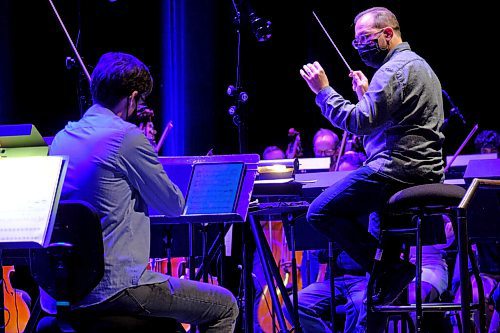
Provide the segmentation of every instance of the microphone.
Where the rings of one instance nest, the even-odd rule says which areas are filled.
[[[443,89],[442,88],[442,92],[449,102],[451,106],[450,115],[457,116],[459,117],[463,124],[464,125],[466,125],[466,121],[461,112],[455,104],[447,92]]]

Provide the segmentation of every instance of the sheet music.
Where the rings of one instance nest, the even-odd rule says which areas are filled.
[[[49,224],[59,181],[63,158],[59,156],[38,156],[34,157],[8,158],[0,159],[0,243],[33,242],[42,246]]]
[[[205,164],[195,164],[193,167],[193,172],[187,195],[187,200],[184,215],[201,214],[232,213],[237,199],[242,175],[244,167],[244,163],[207,163]]]

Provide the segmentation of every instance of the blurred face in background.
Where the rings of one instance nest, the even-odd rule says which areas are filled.
[[[322,135],[317,138],[316,139],[313,145],[313,148],[315,157],[330,157],[335,155],[337,142],[336,142],[335,138],[330,135]]]
[[[263,159],[266,160],[284,159],[285,158],[285,154],[282,150],[277,147],[271,147],[267,149],[266,149],[263,154]]]

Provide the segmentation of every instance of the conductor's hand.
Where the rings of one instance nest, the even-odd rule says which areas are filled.
[[[308,63],[309,64],[303,66],[303,69],[299,70],[301,75],[307,83],[310,89],[316,94],[325,87],[329,86],[329,82],[327,77],[323,69],[317,61],[312,64]]]
[[[360,71],[352,71],[349,75],[352,79],[352,87],[353,91],[355,91],[359,100],[363,97],[364,94],[368,89],[369,82],[365,75]]]

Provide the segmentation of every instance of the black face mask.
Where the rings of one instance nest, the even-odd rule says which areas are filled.
[[[371,41],[371,42],[359,47],[357,50],[360,57],[365,64],[370,67],[377,68],[377,69],[381,67],[385,58],[389,52],[388,48],[384,49],[381,49],[376,39]]]

